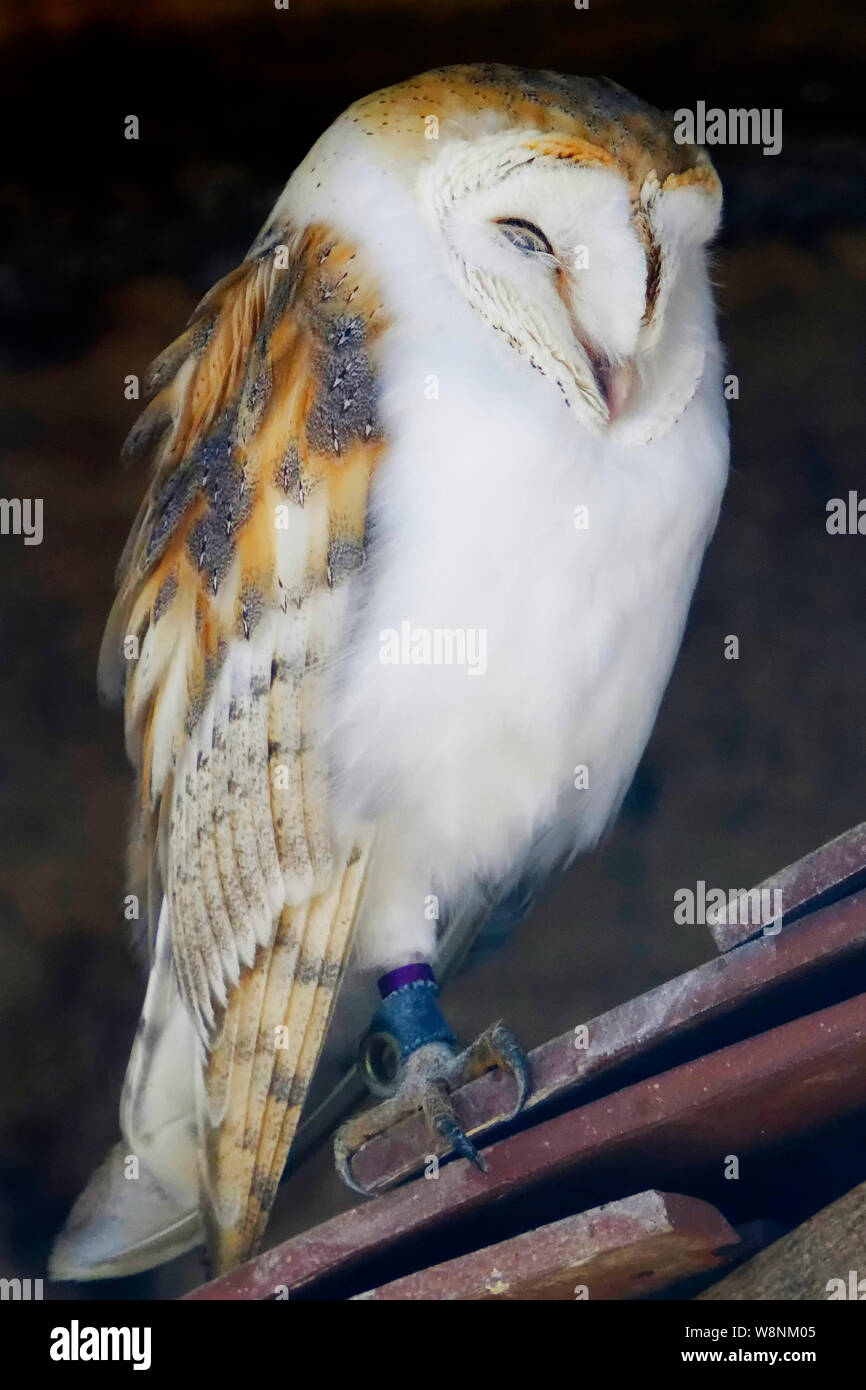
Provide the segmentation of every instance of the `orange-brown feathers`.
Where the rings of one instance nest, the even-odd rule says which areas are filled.
[[[704,150],[674,141],[674,119],[656,111],[617,84],[605,78],[586,78],[495,64],[477,63],[438,68],[363,99],[352,108],[363,128],[393,146],[416,154],[428,120],[435,115],[440,128],[449,124],[465,138],[476,122],[479,135],[501,129],[525,130],[537,139],[538,153],[616,169],[627,179],[635,195],[650,174],[673,187],[695,182],[718,192],[718,179]]]
[[[341,846],[332,837],[320,714],[328,662],[340,649],[347,581],[363,562],[369,483],[384,445],[378,416],[377,343],[386,325],[378,295],[354,251],[320,225],[298,232],[289,229],[223,280],[201,303],[187,330],[151,369],[153,398],[131,435],[125,453],[152,465],[150,487],[120,567],[120,588],[103,647],[103,676],[125,689],[128,746],[140,773],[141,834],[154,898],[168,898],[175,975],[199,1037],[198,1123],[202,1206],[214,1261],[223,1268],[250,1253],[260,1238],[323,1037],[359,905],[370,848],[366,838]]]

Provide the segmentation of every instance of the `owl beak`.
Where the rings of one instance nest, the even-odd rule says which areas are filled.
[[[613,424],[625,410],[631,398],[635,377],[635,370],[631,360],[616,364],[584,341],[583,346],[588,358],[598,393],[607,408],[608,424]]]
[[[608,411],[608,419],[610,424],[614,423],[625,410],[630,402],[635,378],[635,372],[632,362],[626,362],[612,369],[608,374],[604,396]]]

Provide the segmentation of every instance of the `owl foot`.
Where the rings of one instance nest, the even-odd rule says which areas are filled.
[[[352,1175],[351,1158],[365,1143],[414,1113],[423,1113],[431,1133],[485,1173],[488,1165],[456,1120],[450,1092],[498,1066],[513,1073],[518,1088],[513,1116],[521,1110],[532,1088],[528,1057],[502,1022],[496,1022],[463,1051],[457,1051],[456,1043],[438,1008],[435,982],[429,967],[412,967],[413,975],[407,980],[399,970],[379,981],[385,998],[361,1047],[360,1064],[370,1090],[384,1098],[379,1105],[345,1122],[334,1135],[334,1150],[336,1170],[349,1187],[363,1195],[371,1195]],[[397,982],[392,990],[386,989],[395,977]]]

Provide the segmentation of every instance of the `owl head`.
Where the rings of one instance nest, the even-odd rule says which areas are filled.
[[[702,378],[707,350],[716,337],[705,249],[719,222],[722,186],[704,150],[675,142],[673,120],[606,79],[587,79],[496,65],[466,65],[435,70],[355,102],[319,141],[290,184],[274,215],[290,214],[297,222],[318,208],[331,225],[351,219],[352,189],[345,175],[353,160],[399,184],[422,219],[444,272],[477,314],[534,370],[542,374],[580,426],[626,446],[661,437],[682,414]]]

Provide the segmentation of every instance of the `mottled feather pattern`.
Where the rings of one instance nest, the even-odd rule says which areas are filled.
[[[622,173],[636,198],[649,173],[671,187],[698,183],[715,193],[720,185],[706,151],[674,140],[674,118],[655,111],[620,85],[605,77],[585,77],[482,62],[435,69],[357,101],[353,117],[369,135],[387,144],[394,157],[417,162],[418,131],[432,112],[442,127],[464,135],[519,128],[542,137],[529,136],[526,146],[540,157],[549,155],[586,166],[597,164]]]
[[[203,1069],[202,1102],[218,1122],[211,1125],[204,1155],[205,1210],[211,1248],[219,1250],[221,1265],[230,1265],[246,1257],[261,1239],[322,1044],[345,958],[365,876],[369,851],[366,843],[351,854],[344,875],[333,875],[327,890],[299,908],[286,908],[281,916],[273,949],[259,958],[232,995],[223,1026],[227,1041],[212,1048],[210,1067]],[[226,1058],[232,1058],[227,1079]]]
[[[102,651],[103,682],[124,675],[128,748],[140,771],[140,838],[156,879],[150,891],[168,898],[174,972],[199,1037],[198,1117],[203,1202],[212,1253],[220,1267],[249,1253],[262,1232],[322,1040],[351,934],[368,858],[368,845],[332,843],[321,724],[327,666],[339,648],[346,605],[345,582],[363,563],[369,482],[384,443],[377,415],[375,345],[386,324],[381,305],[354,252],[321,228],[269,230],[265,243],[203,300],[185,334],[154,364],[149,377],[154,396],[125,447],[127,457],[150,460],[153,473],[148,495],[122,561],[119,592]],[[133,636],[139,657],[124,660],[123,642]]]
[[[125,696],[127,744],[140,781],[129,866],[151,949],[149,985],[123,1091],[120,1143],[84,1194],[53,1259],[63,1278],[136,1271],[207,1238],[216,1270],[249,1257],[258,1244],[307,1098],[306,1132],[336,1120],[347,1068],[375,1005],[375,977],[411,958],[429,960],[445,981],[488,919],[494,937],[523,913],[546,876],[595,843],[615,813],[644,746],[679,644],[699,561],[717,516],[728,463],[721,360],[705,257],[721,210],[721,188],[705,152],[675,141],[673,120],[607,80],[473,63],[427,73],[356,102],[325,132],[296,170],[243,263],[212,290],[148,376],[151,399],[123,449],[130,465],[150,467],[149,486],[125,550],[101,661],[102,688]],[[484,666],[382,662],[381,635],[409,618],[419,629],[484,633]],[[534,228],[546,251],[531,254],[501,234],[505,224]],[[570,771],[578,757],[593,772],[576,805]],[[593,517],[576,542],[571,520],[579,500]],[[124,1180],[124,1154],[141,1155],[141,1182]],[[436,921],[423,908],[433,890],[442,906]],[[369,517],[371,476],[385,455]]]

